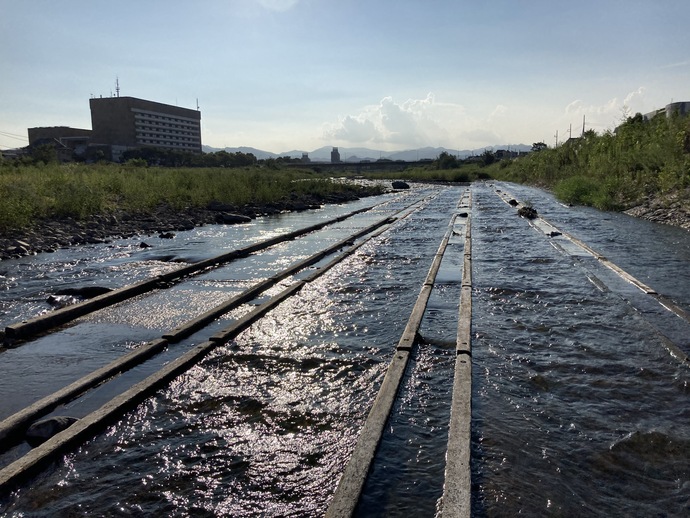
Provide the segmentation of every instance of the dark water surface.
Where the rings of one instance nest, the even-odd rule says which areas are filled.
[[[508,216],[512,210],[487,189],[476,189],[473,234],[475,315],[473,429],[475,444],[473,474],[478,493],[474,508],[477,515],[634,516],[686,516],[690,510],[690,393],[688,368],[670,357],[650,324],[622,297],[630,288],[613,283],[604,292],[587,278],[594,273],[604,279],[607,271],[590,259],[575,260],[559,252],[538,232],[524,232],[525,220]],[[645,282],[687,306],[690,297],[689,252],[690,237],[687,232],[596,211],[563,207],[541,192],[516,186],[506,187],[522,201],[528,197],[543,216],[583,240]],[[683,337],[686,353],[690,333]]]
[[[249,227],[203,227],[141,251],[135,240],[0,263],[0,315],[4,325],[49,309],[44,301],[53,286],[88,284],[119,286],[283,232],[381,201],[386,204],[332,228],[195,277],[193,281],[102,311],[32,343],[0,353],[0,417],[4,417],[249,286],[415,200],[427,198],[423,206],[271,312],[266,317],[29,484],[1,501],[0,512],[10,516],[322,516],[329,503],[439,245],[464,188],[431,187],[314,212],[258,220]],[[587,209],[565,207],[543,192],[518,185],[472,185],[473,284],[473,516],[687,516],[690,512],[690,371],[665,350],[661,332],[690,353],[688,326],[667,321],[642,294],[586,254],[564,253],[493,193],[496,186],[532,203],[551,223],[572,234],[681,306],[690,309],[690,232]],[[452,238],[421,328],[422,343],[416,348],[357,512],[362,516],[435,516],[442,496],[463,246],[461,238]],[[80,417],[215,331],[212,327],[173,347],[159,358],[55,412]],[[245,310],[238,310],[215,325],[220,330]],[[29,446],[5,454],[4,464]]]

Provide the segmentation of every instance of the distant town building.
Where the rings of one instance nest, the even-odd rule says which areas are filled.
[[[87,129],[72,128],[64,126],[58,126],[54,127],[42,127],[28,128],[29,146],[40,145],[44,141],[56,140],[65,141],[64,143],[69,140],[86,141],[91,137],[92,131]]]
[[[311,161],[309,157],[308,153],[304,152],[302,153],[301,162],[304,163],[310,163]]]
[[[520,157],[520,152],[515,150],[507,150],[499,149],[494,152],[494,155],[497,160],[509,159],[513,159],[518,157],[519,155]]]
[[[54,146],[60,161],[70,161],[74,155],[85,155],[91,137],[92,131],[87,129],[81,129],[62,126],[55,127],[42,127],[28,128],[29,147],[34,147],[48,144]]]
[[[332,151],[331,152],[331,163],[341,163],[340,154],[337,147],[333,147]]]
[[[664,108],[653,111],[643,115],[644,120],[650,120],[660,114],[665,114],[667,118],[669,118],[674,115],[686,116],[686,115],[690,114],[690,102],[675,102],[667,105]]]

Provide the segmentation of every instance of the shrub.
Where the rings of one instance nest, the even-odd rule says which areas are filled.
[[[585,205],[594,205],[594,201],[599,190],[599,186],[596,181],[590,178],[582,176],[574,176],[560,181],[554,187],[554,193],[558,199],[565,203]]]
[[[452,176],[452,182],[468,182],[470,181],[470,177],[468,173],[463,171],[456,171]]]
[[[131,158],[125,162],[125,166],[132,167],[147,167],[148,165],[147,161],[145,159],[141,158]]]
[[[589,205],[608,210],[619,210],[636,203],[641,197],[676,191],[690,185],[690,117],[675,116],[670,118],[660,116],[645,122],[641,115],[626,119],[615,131],[599,135],[592,130],[585,132],[581,138],[572,140],[556,148],[542,150],[520,158],[503,167],[492,166],[491,172],[499,179],[537,185],[552,189],[560,199],[568,203]]]

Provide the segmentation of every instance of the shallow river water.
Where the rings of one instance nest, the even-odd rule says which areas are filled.
[[[0,495],[0,513],[11,516],[322,516],[328,506],[432,261],[465,187],[418,187],[414,190],[303,213],[260,219],[244,227],[209,226],[178,234],[175,239],[142,238],[154,247],[142,250],[137,239],[0,262],[0,324],[5,325],[50,310],[45,300],[55,287],[89,284],[116,287],[363,207],[377,205],[371,210],[316,233],[204,273],[187,282],[100,311],[30,343],[0,353],[0,419],[169,330],[279,270],[418,200],[420,207],[305,288],[96,437],[11,495]],[[544,191],[511,184],[472,184],[473,342],[472,462],[473,516],[681,516],[690,515],[690,369],[667,351],[666,339],[690,354],[690,326],[588,255],[538,231],[495,194],[497,188],[531,204],[551,223],[581,240],[650,287],[690,311],[690,233],[620,215],[561,205]],[[463,253],[463,236],[451,237],[411,362],[358,507],[358,516],[434,516],[441,507]],[[153,359],[55,412],[80,418],[247,311],[237,310]],[[30,448],[24,444],[1,456],[4,466]],[[268,295],[293,282],[289,278]]]

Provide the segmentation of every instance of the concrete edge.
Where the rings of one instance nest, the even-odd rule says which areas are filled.
[[[401,381],[406,369],[411,351],[416,339],[441,261],[449,240],[455,219],[454,215],[434,257],[428,274],[422,286],[403,333],[399,341],[381,386],[361,431],[352,454],[340,479],[325,516],[329,518],[353,516],[357,506],[372,463],[395,400]]]
[[[458,314],[458,325],[456,343],[456,362],[454,372],[453,385],[444,486],[442,498],[441,517],[446,518],[471,518],[471,468],[472,364],[471,330],[472,314],[471,217],[468,217],[465,233],[464,258],[461,290]]]
[[[6,446],[12,446],[11,442],[24,433],[33,421],[43,416],[58,406],[76,397],[117,374],[125,371],[163,350],[169,345],[166,339],[157,339],[138,348],[86,376],[81,378],[61,389],[43,398],[0,422],[0,439],[3,443],[2,452]]]
[[[121,417],[126,411],[142,401],[158,388],[192,367],[219,345],[233,338],[285,299],[297,292],[305,285],[321,275],[371,239],[384,232],[387,228],[380,228],[377,232],[359,244],[354,245],[340,256],[312,274],[309,279],[297,282],[252,311],[236,322],[207,341],[198,345],[183,355],[86,416],[0,471],[0,493],[13,489],[38,472],[49,462],[62,453],[93,436],[99,431],[113,421]],[[396,218],[388,217],[381,221],[379,226],[393,223]],[[398,212],[404,212],[416,202]],[[161,344],[168,344],[166,340],[160,339]],[[402,351],[401,355],[408,356]]]
[[[36,334],[44,332],[73,320],[81,316],[153,290],[161,285],[218,265],[226,263],[249,254],[301,236],[310,233],[358,214],[371,210],[375,206],[362,208],[322,222],[259,242],[212,258],[206,259],[138,283],[122,287],[91,299],[56,310],[52,312],[6,326],[5,331],[5,341],[24,339]]]

